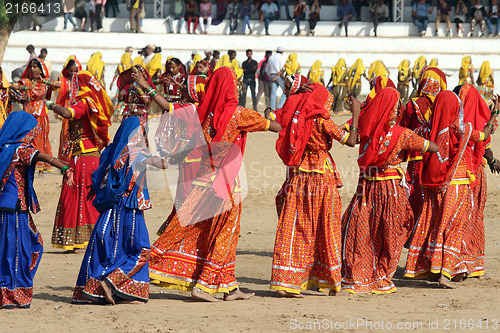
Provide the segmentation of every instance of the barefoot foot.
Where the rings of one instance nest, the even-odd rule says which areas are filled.
[[[281,297],[294,298],[304,298],[304,295],[300,294],[291,293],[286,291],[280,290],[277,291],[277,292]]]
[[[247,300],[255,296],[255,293],[244,293],[240,290],[238,290],[233,293],[225,294],[224,295],[224,301],[243,300]]]
[[[441,276],[438,282],[440,287],[441,286],[443,288],[456,289],[457,287],[457,285],[456,285],[450,281],[450,280],[443,276]]]
[[[220,302],[221,300],[216,298],[212,295],[201,290],[197,288],[193,288],[192,293],[191,291],[191,296],[195,299],[208,302]]]
[[[105,281],[100,281],[100,284],[103,289],[105,297],[107,302],[113,305],[115,305],[115,302],[112,296],[112,292],[108,285],[107,285]]]
[[[346,296],[350,295],[350,293],[344,290],[334,291],[336,290],[330,290],[329,295],[330,296]]]

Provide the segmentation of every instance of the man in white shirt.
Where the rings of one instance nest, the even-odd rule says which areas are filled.
[[[276,96],[278,87],[281,87],[282,90],[284,90],[284,80],[283,76],[278,76],[278,75],[285,65],[285,58],[283,55],[284,50],[282,46],[278,46],[275,54],[274,54],[269,58],[265,69],[266,73],[270,75],[272,82],[271,81],[270,103],[270,107],[274,110],[281,108],[286,100],[286,95],[282,94],[279,105],[277,106]]]
[[[146,48],[146,53],[144,56],[144,63],[147,64],[150,62],[154,55],[154,52],[156,48],[156,46],[152,44],[149,44]]]

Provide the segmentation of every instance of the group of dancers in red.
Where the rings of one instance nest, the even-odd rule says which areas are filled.
[[[500,106],[499,95],[486,102],[472,85],[465,84],[447,91],[446,76],[436,67],[423,68],[416,97],[404,106],[392,80],[379,75],[371,83],[371,91],[364,102],[348,97],[353,119],[339,126],[331,118],[332,94],[321,84],[308,82],[307,78],[297,74],[286,76],[284,92],[287,98],[281,110],[266,109],[264,114],[239,106],[238,80],[232,67],[221,67],[213,71],[207,63],[196,64],[189,76],[182,71],[182,62],[173,57],[166,61],[167,73],[153,80],[143,66],[130,64],[117,72],[118,97],[123,103],[123,122],[111,141],[108,132],[115,109],[102,83],[73,56],[67,60],[59,81],[49,80],[43,60],[31,59],[20,83],[9,84],[2,73],[2,89],[7,89],[7,96],[23,106],[24,111],[11,111],[9,103],[1,103],[7,117],[0,131],[0,216],[0,234],[3,245],[0,249],[0,308],[29,308],[32,298],[34,277],[43,252],[43,242],[31,216],[40,209],[33,186],[35,169],[48,170],[56,166],[64,176],[52,237],[53,245],[67,250],[86,249],[73,296],[73,302],[107,304],[148,302],[150,283],[170,289],[189,290],[195,299],[217,303],[216,293],[222,293],[225,301],[249,299],[255,294],[241,291],[236,280],[235,265],[242,207],[240,170],[248,132],[268,131],[277,132],[276,151],[287,168],[287,176],[276,198],[278,218],[270,287],[283,297],[303,297],[300,291],[314,287],[333,295],[364,293],[390,293],[396,291],[393,279],[404,245],[409,249],[404,277],[430,279],[449,289],[465,278],[484,276],[485,238],[483,216],[486,199],[486,164],[496,173],[500,167],[490,148]],[[166,170],[171,163],[177,165],[179,177],[172,211],[157,233],[159,237],[151,246],[143,212],[152,207],[146,177],[148,165]],[[330,151],[335,142],[352,147],[359,146],[359,179],[357,189],[344,215],[338,190],[343,184]],[[59,157],[48,154],[48,110],[63,118]],[[148,140],[148,112],[154,102],[163,112],[153,141]],[[50,100],[52,90],[58,90],[57,103]],[[160,155],[151,153],[153,143]],[[408,161],[406,172],[400,165]]]

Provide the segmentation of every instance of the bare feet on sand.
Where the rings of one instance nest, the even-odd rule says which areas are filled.
[[[106,297],[107,302],[113,305],[115,305],[115,302],[112,296],[112,292],[108,285],[107,285],[105,281],[100,281],[100,284],[104,291],[105,299]]]
[[[291,293],[286,291],[280,290],[277,291],[277,292],[279,296],[290,298],[304,298],[304,295],[300,294]]]
[[[330,296],[346,296],[350,295],[350,293],[344,290],[334,291],[336,290],[330,290],[329,295]]]
[[[224,294],[224,301],[244,300],[247,300],[256,295],[254,294],[256,293],[244,293],[240,290],[235,291],[237,292],[226,294]]]
[[[443,276],[441,276],[438,282],[440,287],[441,286],[443,288],[456,289],[458,286],[451,282],[450,280]]]
[[[195,299],[208,302],[220,302],[221,300],[216,298],[211,294],[204,292],[197,288],[193,288],[192,293],[191,291],[191,296]]]

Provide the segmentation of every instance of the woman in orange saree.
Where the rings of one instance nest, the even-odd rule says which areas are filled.
[[[400,125],[415,131],[419,136],[427,137],[428,124],[432,115],[432,107],[437,94],[447,88],[446,76],[442,71],[436,68],[426,66],[421,70],[419,83],[416,97],[412,98],[406,105],[401,121]],[[423,190],[420,186],[419,177],[420,171],[422,167],[422,154],[417,151],[411,151],[408,156],[407,175],[410,188],[410,197],[409,199],[414,215],[416,221],[421,209],[423,197]]]
[[[277,290],[279,295],[287,297],[302,297],[301,291],[315,286],[330,290],[330,295],[336,295],[341,286],[341,237],[340,228],[342,204],[338,190],[342,185],[333,157],[329,154],[333,140],[352,147],[356,144],[360,103],[352,97],[353,121],[350,133],[341,129],[329,118],[333,97],[324,86],[318,83],[312,85],[312,92],[295,93],[301,82],[308,82],[304,76],[287,76],[285,84],[285,92],[287,99],[282,109],[276,111],[282,129],[276,144],[278,154],[288,168],[288,176],[278,196],[284,199],[276,201],[279,214],[279,219],[274,249],[270,289]]]
[[[213,294],[223,292],[225,301],[250,298],[254,294],[246,294],[240,291],[235,276],[236,247],[238,242],[241,212],[241,195],[238,174],[248,132],[264,131],[269,130],[278,131],[282,128],[275,122],[267,120],[254,111],[239,107],[235,72],[228,68],[222,67],[215,71],[206,84],[205,99],[198,109],[198,114],[207,146],[204,150],[197,176],[186,199],[158,240],[153,244],[150,262],[150,275],[151,283],[170,289],[189,290],[194,298],[212,302],[219,301]]]
[[[413,214],[407,197],[408,191],[404,174],[400,165],[405,159],[408,150],[436,152],[437,146],[408,129],[398,126],[401,104],[398,91],[393,88],[384,88],[364,108],[359,121],[360,143],[358,162],[360,173],[358,188],[342,219],[342,235],[343,239],[342,258],[342,289],[354,294],[361,293],[391,293],[397,290],[392,280],[405,242],[413,224]]]
[[[461,253],[464,239],[464,228],[470,218],[473,207],[473,192],[470,185],[475,181],[475,175],[468,170],[475,159],[469,147],[469,141],[476,143],[487,140],[492,130],[498,112],[492,113],[482,132],[473,128],[478,126],[465,121],[463,105],[461,100],[451,91],[443,91],[437,97],[433,108],[429,138],[437,143],[439,147],[439,153],[435,155],[424,154],[420,178],[420,182],[425,191],[421,213],[417,221],[413,239],[410,244],[405,273],[405,277],[414,278],[420,278],[435,274],[441,286],[447,288],[456,288],[451,279],[464,273]],[[483,271],[477,270],[478,274]],[[496,108],[500,107],[498,102]]]
[[[473,205],[471,218],[464,224],[463,233],[464,241],[462,242],[461,255],[461,266],[458,273],[470,277],[482,277],[484,273],[485,233],[484,218],[484,210],[487,197],[487,185],[484,167],[487,161],[483,157],[488,146],[491,145],[491,140],[483,142],[475,142],[469,141],[467,148],[467,153],[471,155],[470,163],[467,167],[468,171],[475,176],[475,181],[470,184],[473,195],[472,199]],[[464,110],[464,121],[472,124],[475,130],[482,130],[487,122],[491,114],[478,89],[468,83],[464,85],[456,87],[454,91],[462,101]],[[461,280],[461,276],[456,276],[455,281]]]
[[[23,103],[23,110],[32,115],[37,119],[41,132],[35,136],[33,143],[34,148],[39,151],[52,156],[52,152],[49,138],[50,124],[44,99],[50,99],[53,90],[48,82],[49,75],[48,70],[43,61],[38,58],[32,58],[28,64],[18,84],[10,87],[22,92],[21,103]],[[47,171],[53,171],[53,167],[48,163],[38,161],[36,167],[40,172]]]

